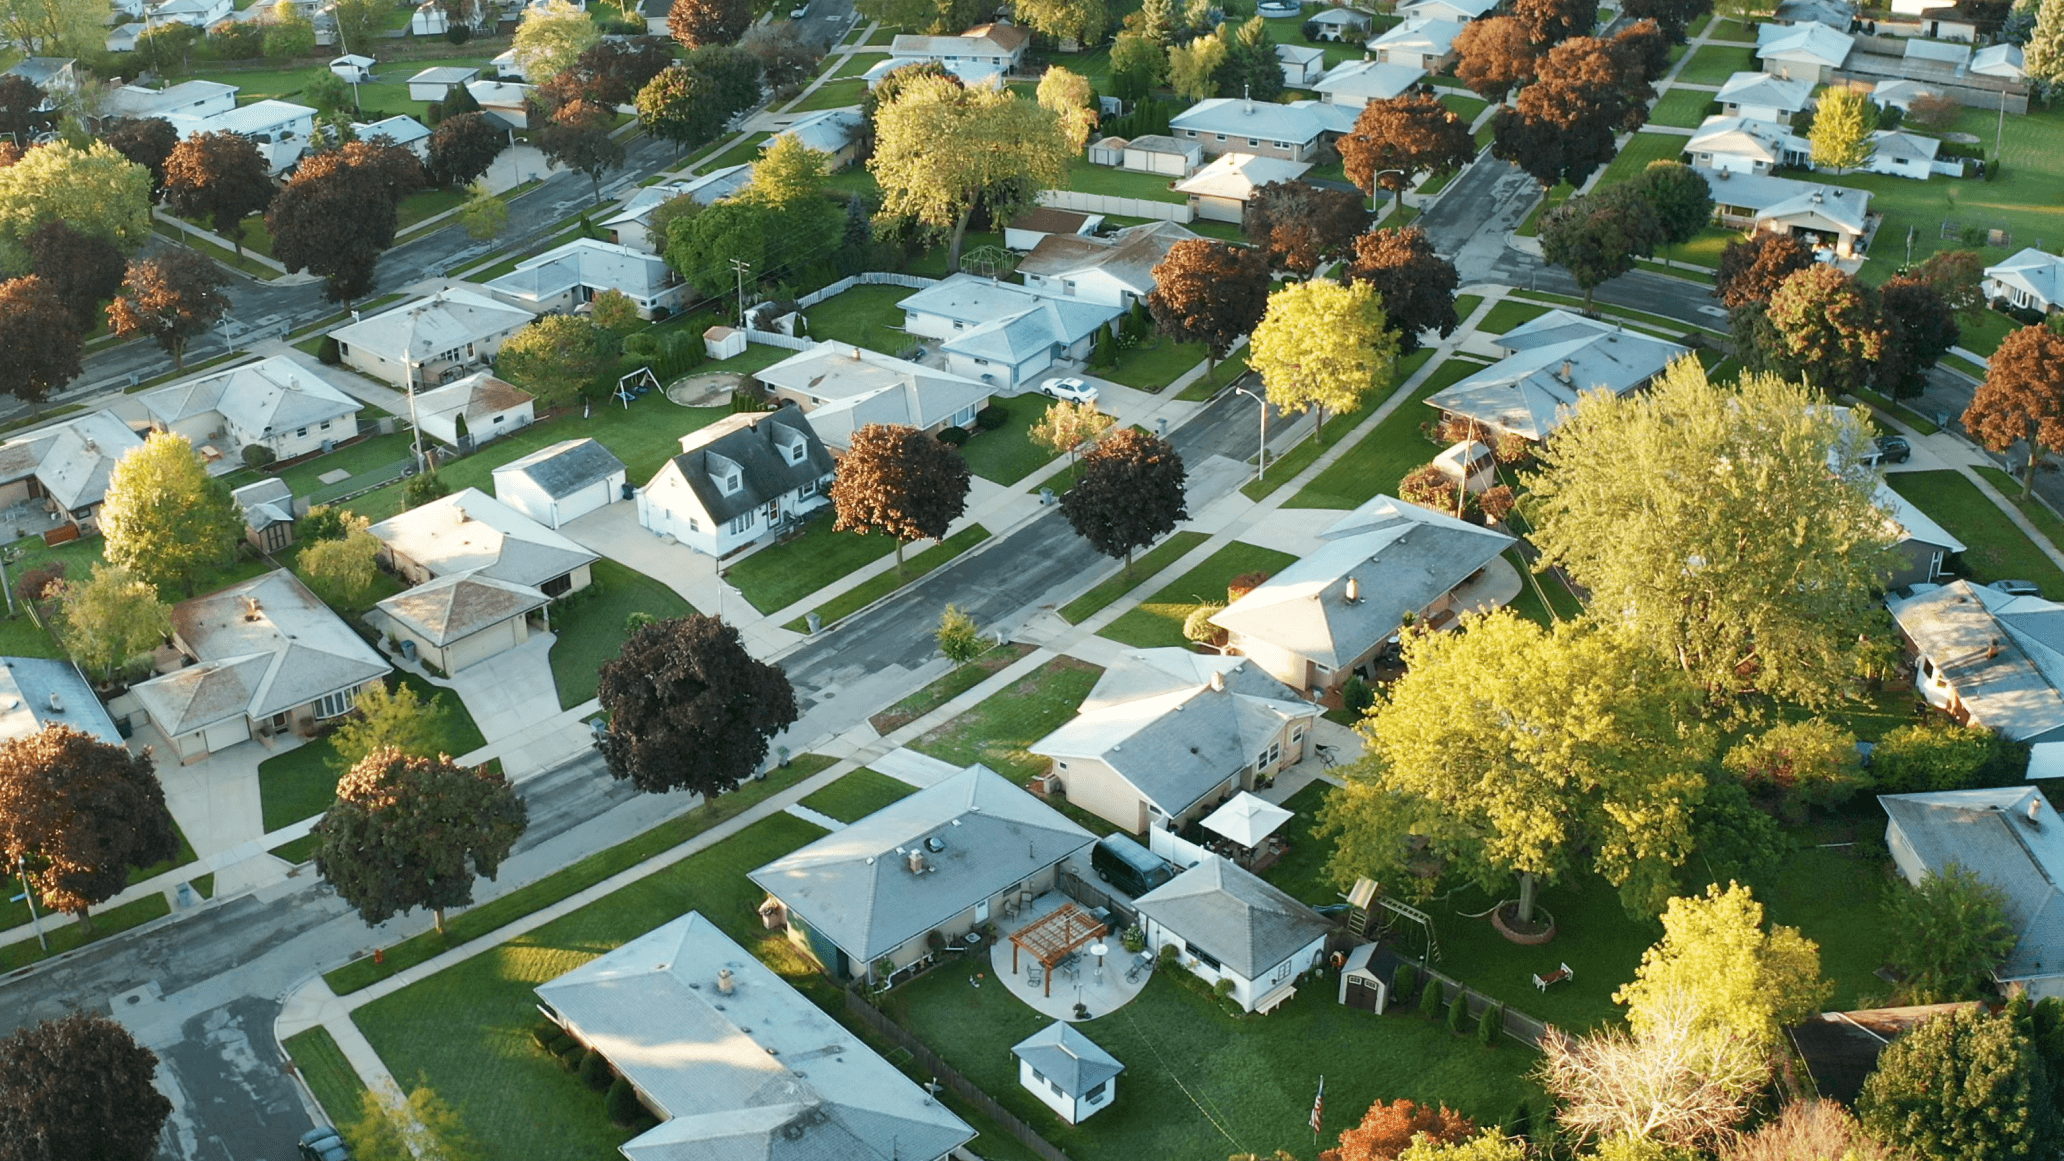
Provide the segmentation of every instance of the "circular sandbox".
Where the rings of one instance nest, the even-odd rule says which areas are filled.
[[[744,384],[747,376],[734,372],[714,372],[686,376],[666,386],[664,393],[673,403],[686,407],[712,407],[729,405],[735,391]]]

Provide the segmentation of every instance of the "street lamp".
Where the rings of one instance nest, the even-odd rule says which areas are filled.
[[[1254,399],[1260,407],[1260,441],[1257,471],[1257,482],[1261,482],[1265,476],[1266,458],[1267,420],[1268,405],[1264,396],[1239,386],[1235,385],[1233,391]]]

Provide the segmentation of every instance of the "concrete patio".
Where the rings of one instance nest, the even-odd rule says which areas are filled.
[[[1134,999],[1144,987],[1151,972],[1142,970],[1135,981],[1125,978],[1134,958],[1122,947],[1120,927],[1100,938],[1108,949],[1099,971],[1097,958],[1084,947],[1073,967],[1057,967],[1049,996],[1045,981],[1033,984],[1031,969],[1040,967],[1030,955],[1019,952],[1017,972],[1012,971],[1013,946],[1009,936],[1039,922],[1065,905],[1076,902],[1060,891],[1055,889],[1037,897],[1014,918],[998,924],[999,937],[990,948],[994,978],[1004,984],[1013,995],[1043,1015],[1071,1022],[1107,1015]],[[1088,1011],[1086,1017],[1075,1014],[1078,1002]],[[1123,922],[1113,916],[1113,925]]]

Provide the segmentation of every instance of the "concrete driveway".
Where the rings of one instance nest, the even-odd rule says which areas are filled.
[[[490,747],[530,726],[556,717],[562,712],[548,655],[557,636],[549,633],[535,633],[521,645],[452,674],[449,685],[458,693]]]
[[[558,531],[591,550],[665,584],[702,613],[719,616],[738,629],[755,656],[766,657],[803,639],[796,633],[782,629],[756,611],[735,588],[717,577],[715,559],[677,543],[669,543],[638,523],[635,502],[615,502],[562,526]]]

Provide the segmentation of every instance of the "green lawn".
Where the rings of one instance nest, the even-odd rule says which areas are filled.
[[[887,59],[889,54],[885,53],[869,53],[857,52],[850,55],[845,63],[833,74],[834,80],[860,76],[876,65]]]
[[[1662,96],[1651,111],[1650,122],[1657,125],[1687,128],[1696,128],[1712,113],[1719,112],[1712,91],[1677,88],[1673,88]]]
[[[328,735],[262,761],[259,767],[262,823],[268,833],[325,812],[334,801],[336,784],[343,770],[331,740]],[[480,749],[485,741],[457,693],[436,686],[412,674],[396,671],[397,682],[413,690],[419,699],[437,705],[445,711],[440,726],[439,751],[455,757]]]
[[[1135,560],[1131,569],[1120,570],[1059,610],[1059,615],[1070,624],[1080,624],[1167,568],[1209,539],[1207,533],[1184,531],[1174,534]]]
[[[188,840],[175,821],[174,828],[177,849],[172,858],[149,866],[130,868],[125,884],[132,887],[179,867],[183,868],[194,863],[196,855]],[[0,892],[0,931],[31,923],[31,914],[27,902],[14,899],[14,893],[20,890],[20,881],[0,872],[0,885],[6,888]],[[212,892],[212,874],[202,874],[189,879],[202,898],[209,898]],[[54,917],[38,898],[37,911],[42,916],[46,931],[51,930],[54,925],[68,923],[69,919],[61,915]],[[97,908],[94,912],[96,926],[100,915]]]
[[[350,1123],[361,1115],[366,1086],[326,1028],[318,1026],[287,1038],[282,1043],[295,1069],[308,1085],[333,1125]]]
[[[825,788],[803,798],[799,804],[846,823],[853,823],[913,793],[916,788],[908,783],[866,768],[861,768],[848,773]]]
[[[887,285],[857,285],[805,310],[809,338],[851,344],[894,356],[916,341],[904,330],[905,314],[896,304],[914,293],[906,287]]]
[[[1171,190],[1171,179],[1164,175],[1149,174],[1090,164],[1085,159],[1071,161],[1067,188],[1086,193],[1176,203],[1187,203],[1187,195]]]
[[[1136,347],[1121,353],[1115,367],[1098,372],[1103,378],[1145,391],[1159,393],[1177,378],[1206,361],[1210,350],[1202,343],[1178,343],[1157,331]]]
[[[1196,402],[1210,399],[1247,371],[1248,367],[1243,354],[1236,352],[1182,389],[1176,396],[1179,400]]]
[[[550,661],[562,709],[572,708],[595,696],[600,664],[617,657],[628,634],[627,617],[638,611],[663,619],[688,615],[696,611],[677,592],[655,579],[605,557],[592,564],[593,586],[601,591],[583,599],[571,610],[552,609],[552,629],[558,636],[551,650]]]
[[[1466,322],[1481,304],[1484,296],[1472,294],[1464,294],[1454,297],[1454,307],[1458,324]]]
[[[1734,72],[1759,70],[1754,47],[1743,45],[1726,45],[1708,44],[1700,49],[1684,64],[1676,77],[1678,81],[1718,85],[1723,84]]]
[[[1474,124],[1476,120],[1490,106],[1488,102],[1466,91],[1442,91],[1438,98],[1442,104],[1462,117],[1466,124]]]
[[[987,539],[990,534],[981,524],[972,524],[947,538],[909,556],[902,570],[891,570],[868,579],[840,594],[815,610],[823,626],[829,626],[944,565]],[[785,625],[792,631],[807,632],[806,618],[798,618]]]
[[[392,62],[378,71],[379,81],[357,85],[361,109],[387,115],[406,114],[423,120],[429,103],[409,99],[407,78],[430,67],[456,66],[482,68],[500,49],[483,42],[482,51],[475,54]],[[239,100],[245,103],[263,97],[292,99],[303,90],[310,80],[328,70],[320,64],[312,63],[305,67],[279,70],[198,70],[194,76],[239,86]],[[389,26],[406,27],[413,10],[404,7],[394,9],[390,15],[400,22]]]
[[[1048,760],[1030,754],[1025,748],[1069,720],[1103,671],[1099,666],[1062,655],[910,744],[912,749],[960,766],[981,763],[1020,784],[1047,771]]]
[[[33,619],[23,608],[14,615],[0,620],[0,656],[34,657],[62,660],[67,656],[53,637]]]
[[[91,912],[93,930],[89,933],[67,918],[53,918],[46,913],[42,919],[49,946],[47,955],[34,938],[0,947],[0,973],[8,972],[128,930],[170,913],[170,905],[164,894],[154,894],[117,907]]]
[[[1988,466],[1981,466],[1974,469],[1998,490],[2026,516],[2053,546],[2064,546],[2064,520],[2038,497],[2023,497],[2022,481],[2003,470]]]
[[[465,189],[444,189],[432,188],[419,191],[403,199],[397,207],[399,229],[404,230],[435,215],[461,207],[470,196]],[[267,254],[271,254],[269,234],[267,235]]]
[[[1987,309],[1976,326],[1959,317],[1960,332],[1959,345],[1976,354],[1989,358],[2007,335],[2022,325],[2015,320],[1997,311]]]
[[[1188,644],[1181,631],[1184,618],[1198,605],[1205,602],[1225,602],[1228,585],[1234,578],[1251,573],[1274,573],[1295,562],[1297,557],[1271,549],[1236,541],[1223,547],[1200,564],[1107,625],[1099,635],[1139,648],[1174,646],[1183,647]]]
[[[766,132],[757,132],[750,135],[718,156],[698,164],[695,169],[699,172],[706,173],[736,165],[754,162],[762,152],[761,145],[773,135]]]
[[[1406,381],[1421,368],[1433,353],[1433,348],[1423,348],[1398,360],[1390,382],[1378,390],[1371,391],[1359,407],[1349,412],[1327,416],[1324,424],[1313,436],[1302,441],[1268,465],[1268,470],[1262,478],[1242,485],[1242,491],[1248,498],[1259,501],[1292,480],[1355,428],[1393,393],[1398,385]]]
[[[791,606],[850,573],[894,552],[898,542],[882,533],[833,532],[833,521],[828,512],[810,523],[801,537],[760,549],[727,568],[724,574],[762,614],[770,614]]]
[[[1436,418],[1439,413],[1421,403],[1425,398],[1483,369],[1484,364],[1453,357],[1436,369],[1413,393],[1410,398],[1287,501],[1285,507],[1353,509],[1377,494],[1395,495],[1401,478],[1432,460],[1442,448],[1423,437],[1420,426]]]
[[[1047,400],[1037,395],[1027,395],[1011,401],[993,397],[990,407],[1006,409],[1009,417],[998,430],[977,432],[960,450],[975,476],[1006,486],[1013,485],[1057,458],[1051,449],[1034,441],[1030,434],[1031,428],[1043,417]]]
[[[807,97],[785,110],[791,112],[802,112],[834,109],[860,105],[867,91],[866,82],[857,75],[846,79],[828,81]]]
[[[1595,189],[1602,189],[1637,176],[1651,163],[1658,160],[1678,160],[1688,139],[1679,135],[1644,131],[1633,135],[1606,169]]]
[[[1956,559],[1955,571],[1966,574],[1981,584],[2003,579],[2022,579],[2034,582],[2046,593],[2064,593],[2064,570],[2060,570],[1976,485],[1955,471],[1898,472],[1886,476],[1889,486],[1964,542],[1967,547]]]

